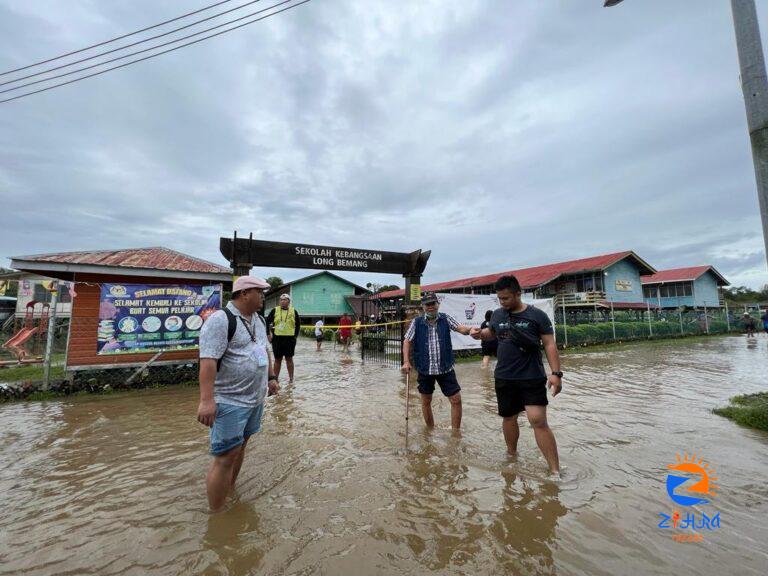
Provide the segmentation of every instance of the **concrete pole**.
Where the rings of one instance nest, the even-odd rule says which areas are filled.
[[[613,340],[616,341],[616,329],[615,324],[614,309],[614,305],[611,299],[610,303],[611,307],[611,320],[612,324]]]
[[[727,332],[730,333],[731,329],[729,315],[728,306],[727,301],[724,301],[725,309],[725,315],[727,326]]]
[[[647,306],[647,314],[649,329],[649,337],[651,338],[653,337],[652,324],[650,308],[649,302],[646,302]]]
[[[563,301],[562,308],[563,316],[564,338],[564,347],[567,348],[568,346],[567,319],[566,321],[566,309],[565,304]]]
[[[54,282],[51,297],[46,346],[44,360],[43,390],[48,390],[50,382],[50,371],[53,349],[55,340],[54,335],[55,329],[57,302],[58,304],[58,293],[60,286],[60,282]]]
[[[766,253],[768,258],[768,81],[756,9],[754,0],[731,0],[743,92],[744,96],[748,126],[750,136]]]
[[[704,316],[706,331],[707,334],[709,334],[709,325],[707,311],[707,307],[705,302],[704,307]]]

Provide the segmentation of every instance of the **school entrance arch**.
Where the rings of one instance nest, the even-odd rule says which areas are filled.
[[[234,276],[248,275],[253,267],[274,267],[398,274],[405,278],[405,303],[410,304],[418,302],[421,298],[421,278],[432,251],[415,250],[409,253],[280,242],[253,239],[252,234],[247,238],[238,238],[236,233],[230,238],[220,237],[220,252],[230,263]]]
[[[235,232],[232,238],[220,237],[220,252],[230,263],[234,277],[248,275],[253,267],[274,267],[398,274],[405,278],[405,305],[418,303],[421,299],[421,278],[432,251],[416,250],[409,253],[280,242],[253,239],[252,233],[248,238],[238,238]],[[402,342],[404,335],[405,310],[400,303],[385,308],[378,299],[370,298],[363,302],[362,310],[364,319],[374,318],[373,327],[362,330],[361,352],[362,358],[399,366],[402,362]]]

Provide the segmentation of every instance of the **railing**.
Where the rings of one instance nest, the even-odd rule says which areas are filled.
[[[598,304],[606,300],[605,292],[593,291],[588,292],[565,293],[557,294],[555,297],[555,306],[559,308],[563,306],[586,306]]]

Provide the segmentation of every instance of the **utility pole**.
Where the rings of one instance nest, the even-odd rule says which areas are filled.
[[[755,4],[754,0],[731,0],[743,91],[754,164],[766,255],[768,258],[768,82],[760,33]]]
[[[744,97],[754,165],[764,241],[765,255],[768,259],[768,82],[756,8],[754,0],[731,0],[743,93]],[[624,0],[605,0],[604,7],[611,7],[619,4]]]

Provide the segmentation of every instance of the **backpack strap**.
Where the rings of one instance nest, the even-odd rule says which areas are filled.
[[[227,344],[228,346],[235,334],[237,326],[237,321],[235,316],[226,306],[223,309],[227,317],[228,322],[227,339]],[[224,353],[217,361],[217,373],[220,369],[224,354],[226,354],[226,349]]]

